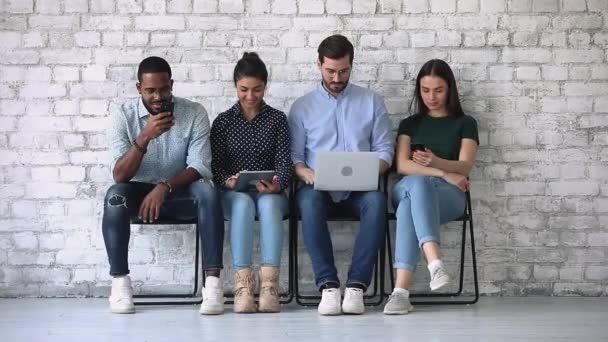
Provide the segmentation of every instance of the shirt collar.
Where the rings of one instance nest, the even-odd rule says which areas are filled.
[[[339,93],[337,97],[335,97],[329,92],[325,86],[323,81],[321,81],[317,89],[320,92],[326,97],[329,99],[337,99],[348,96],[349,92],[350,92],[351,86],[352,83],[350,81],[348,82],[346,87]]]
[[[240,103],[238,100],[233,106],[231,109],[231,110],[235,115],[242,116],[242,113]],[[258,114],[257,113],[256,118],[261,115],[265,113],[269,108],[269,106],[264,102],[266,101],[262,101],[260,110]]]
[[[146,107],[143,102],[143,100],[140,96],[138,103],[137,109],[139,118],[142,118],[148,115],[152,115],[151,114]],[[170,100],[170,101],[175,102],[175,97],[172,96]]]
[[[137,109],[139,118],[142,118],[148,115],[150,115],[149,111],[148,111],[143,102],[143,100],[140,96],[138,103]]]

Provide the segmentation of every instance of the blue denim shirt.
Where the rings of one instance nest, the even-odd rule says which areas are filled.
[[[131,180],[140,182],[155,183],[173,178],[188,167],[195,169],[204,179],[211,179],[211,153],[209,137],[210,133],[210,124],[206,110],[201,104],[173,96],[175,125],[168,131],[150,142],[147,147],[147,152],[144,156],[137,172]],[[146,125],[150,114],[139,97],[127,101],[111,112],[111,124],[108,134],[110,142],[110,150],[111,158],[110,171],[112,172],[118,160],[131,148],[133,140],[140,134]]]
[[[335,97],[328,92],[322,84],[312,91],[296,100],[290,110],[289,121],[292,138],[291,151],[293,163],[304,163],[314,170],[317,152],[378,152],[381,159],[391,165],[393,160],[394,150],[394,139],[391,127],[391,123],[382,97],[371,90],[349,83],[346,88]],[[331,192],[332,197],[335,202],[348,198],[348,192]]]

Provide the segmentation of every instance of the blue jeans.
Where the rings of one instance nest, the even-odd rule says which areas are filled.
[[[350,268],[346,285],[357,284],[365,288],[370,284],[378,251],[384,240],[386,225],[386,200],[384,194],[376,191],[364,192],[351,192],[347,199],[338,203],[333,202],[328,192],[314,190],[311,185],[304,185],[297,191],[296,200],[301,216],[304,241],[311,259],[317,287],[321,288],[326,284],[331,283],[340,285],[334,261],[333,248],[327,222],[328,214],[333,213],[339,213],[360,218],[360,228],[355,240]]]
[[[197,217],[200,236],[202,243],[202,261],[204,270],[214,270],[223,268],[223,246],[224,230],[219,195],[211,181],[195,181],[185,190],[175,191],[167,196],[161,207],[160,219],[186,219]],[[144,198],[156,185],[148,183],[133,182],[113,184],[105,195],[102,228],[105,245],[109,260],[111,275],[124,275],[129,273],[128,262],[128,247],[130,236],[130,219],[138,216],[140,206]]]
[[[283,238],[283,219],[288,213],[287,197],[283,194],[263,194],[256,192],[240,192],[228,190],[222,193],[222,202],[225,218],[230,221],[230,231],[233,265],[236,270],[252,267],[253,236],[256,213],[260,223],[260,235],[261,265],[280,267]]]
[[[396,211],[396,228],[395,259],[394,268],[403,269],[414,271],[417,265],[420,254],[420,249],[424,243],[429,241],[440,242],[440,225],[459,218],[464,214],[465,204],[465,193],[455,186],[438,177],[420,176],[405,176],[392,188],[392,197],[393,205]]]

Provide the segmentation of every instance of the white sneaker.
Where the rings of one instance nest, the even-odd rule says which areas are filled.
[[[340,315],[342,312],[340,303],[341,299],[341,293],[339,288],[331,288],[322,290],[322,296],[321,301],[318,307],[318,311],[320,315]]]
[[[200,307],[199,312],[200,314],[209,315],[216,315],[224,313],[224,295],[223,288],[218,277],[207,276],[205,283],[206,286],[202,288],[203,301]]]
[[[111,294],[109,298],[111,312],[121,314],[128,314],[136,312],[134,307],[132,290],[130,276],[122,276],[120,277],[113,277],[112,282]]]
[[[388,301],[384,308],[384,315],[403,315],[408,313],[414,309],[409,300],[409,296],[404,293],[398,292],[393,292],[390,296]]]
[[[347,287],[345,290],[344,300],[342,304],[342,312],[346,314],[364,314],[365,308],[363,298],[364,291],[362,289]]]
[[[449,275],[442,266],[437,268],[431,273],[430,287],[431,291],[434,291],[439,289],[449,284],[450,280],[451,280]]]

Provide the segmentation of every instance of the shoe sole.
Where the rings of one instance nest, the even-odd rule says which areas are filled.
[[[413,311],[414,310],[414,306],[410,305],[410,307],[409,308],[405,310],[395,311],[384,311],[383,313],[386,315],[403,315],[408,314],[408,313]]]
[[[323,313],[319,312],[319,315],[326,316],[337,316],[342,315],[342,312],[334,313]]]
[[[343,312],[341,310],[339,311],[332,311],[324,312],[318,311],[319,315],[326,316],[335,316],[342,315]]]
[[[198,312],[202,315],[219,315],[224,313],[224,310],[215,311],[209,310],[203,310],[205,311],[200,311]]]
[[[342,312],[343,314],[356,315],[360,315],[364,313],[365,311],[365,309],[363,308],[356,308],[351,310],[349,309],[342,308]]]
[[[134,308],[132,309],[111,309],[111,313],[118,314],[131,314],[135,313],[135,309]]]

